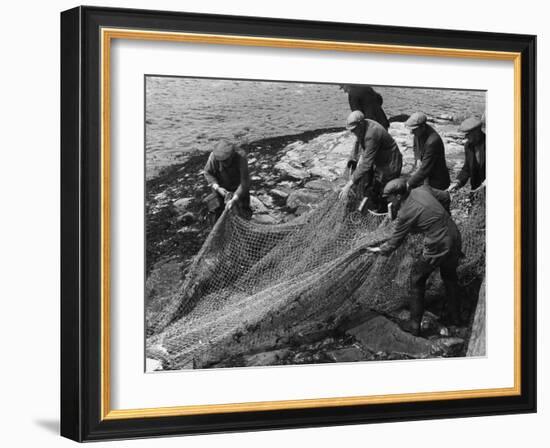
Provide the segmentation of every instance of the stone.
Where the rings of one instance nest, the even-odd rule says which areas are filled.
[[[289,349],[280,349],[256,354],[247,356],[244,357],[244,365],[248,367],[249,366],[266,366],[280,364],[282,360],[286,358],[289,353]]]
[[[334,187],[333,183],[327,180],[321,179],[316,179],[318,180],[314,180],[307,182],[304,187],[313,190],[328,191],[332,191]]]
[[[259,196],[260,201],[266,206],[268,207],[272,207],[273,205],[273,198],[267,194],[263,193],[263,194]]]
[[[199,230],[195,228],[189,226],[185,226],[177,230],[177,233],[191,233],[198,232]]]
[[[339,363],[344,362],[351,362],[364,360],[365,356],[362,351],[358,348],[354,346],[350,347],[329,351],[326,353],[328,357],[335,362]]]
[[[277,197],[283,199],[285,199],[290,195],[284,191],[277,189],[273,189],[269,192],[273,195]]]
[[[423,338],[414,336],[402,330],[398,325],[382,316],[378,316],[348,331],[348,333],[354,336],[361,344],[365,348],[373,352],[381,352],[407,355],[414,358],[426,358],[434,356],[444,356],[449,353],[454,354],[457,344],[464,342],[456,338],[446,338],[451,341],[437,340],[432,341]]]
[[[195,198],[188,197],[190,198],[184,198],[176,200],[173,204],[173,205],[177,211],[183,212],[182,213],[186,211],[189,206],[190,206],[194,199]]]
[[[262,224],[276,224],[277,220],[272,216],[268,214],[258,214],[252,216],[252,220],[255,222]]]
[[[464,339],[456,337],[446,337],[442,338],[433,340],[432,356],[437,356],[452,357],[461,356],[463,353],[464,343]]]
[[[250,198],[250,205],[252,210],[254,214],[260,214],[267,213],[268,211],[267,207],[265,205],[261,200],[256,197],[251,195]]]
[[[162,362],[156,359],[146,358],[146,372],[150,372],[163,370],[162,363]]]
[[[287,199],[287,206],[292,209],[297,209],[301,206],[311,206],[312,204],[316,204],[322,200],[323,196],[322,192],[306,189],[300,189],[291,193]]]
[[[196,218],[194,214],[190,212],[186,212],[176,217],[176,222],[180,223],[181,224],[188,225],[195,221]]]
[[[301,180],[308,178],[310,175],[307,170],[303,169],[299,169],[292,166],[289,163],[280,161],[275,165],[275,169],[281,172],[285,175],[294,179]]]

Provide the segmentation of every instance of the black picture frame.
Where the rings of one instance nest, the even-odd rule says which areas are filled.
[[[78,7],[61,13],[61,337],[61,435],[79,441],[305,427],[536,412],[536,60],[536,36],[526,35],[292,20],[92,7]],[[422,47],[521,53],[521,261],[521,323],[520,394],[513,396],[278,410],[137,418],[102,419],[101,334],[101,153],[100,149],[101,111],[100,29],[104,27],[323,41],[353,42]]]

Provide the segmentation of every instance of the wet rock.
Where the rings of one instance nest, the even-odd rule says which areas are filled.
[[[308,182],[305,184],[305,188],[307,188],[311,190],[328,191],[332,191],[334,187],[333,183],[327,180],[321,179],[316,179],[318,180],[313,180]]]
[[[275,224],[279,221],[272,216],[268,214],[259,214],[257,215],[253,215],[252,220],[255,222],[262,224]]]
[[[464,343],[464,339],[456,337],[447,337],[433,340],[433,345],[432,352],[431,356],[435,356],[454,357],[463,355]]]
[[[359,361],[365,359],[365,355],[363,354],[362,350],[355,346],[351,346],[351,347],[328,351],[327,354],[328,357],[335,362],[341,363],[342,362],[350,362]]]
[[[378,316],[359,326],[347,331],[352,335],[360,342],[362,346],[371,351],[388,353],[401,354],[416,358],[425,358],[433,356],[453,356],[456,351],[462,346],[463,341],[457,338],[438,339],[433,341],[414,336],[404,331],[395,323],[382,316]]]
[[[250,198],[250,205],[252,210],[254,214],[260,214],[267,213],[268,209],[262,201],[256,197],[251,195]]]
[[[188,225],[195,221],[196,218],[194,214],[190,212],[185,212],[177,217],[176,220],[179,224]]]
[[[297,217],[301,216],[313,210],[313,206],[311,205],[300,205],[294,212],[294,216]]]
[[[345,332],[362,324],[367,322],[376,317],[380,315],[376,312],[364,307],[356,307],[348,314],[342,317],[339,317],[335,324],[339,331]]]
[[[173,204],[174,208],[181,213],[185,212],[187,209],[192,203],[194,199],[195,198],[187,197],[189,198],[184,198],[176,200]]]
[[[146,358],[146,372],[158,371],[163,370],[162,363],[162,362],[156,359]]]
[[[284,199],[288,198],[289,194],[286,192],[279,189],[273,189],[269,192],[273,195],[279,198]]]
[[[188,233],[199,232],[199,230],[195,228],[189,226],[185,226],[177,230],[177,233]]]
[[[316,204],[322,200],[323,194],[318,191],[311,190],[307,189],[301,189],[291,193],[287,199],[287,206],[291,209],[297,209],[300,207],[308,207],[311,209],[310,205]]]
[[[271,207],[273,207],[273,201],[272,197],[264,193],[265,194],[260,195],[259,198],[262,203],[266,206],[270,208]]]
[[[279,162],[275,165],[275,169],[281,172],[285,175],[292,178],[299,180],[305,179],[309,177],[309,173],[304,169],[295,168],[286,162]]]
[[[282,361],[289,355],[290,351],[287,349],[280,349],[256,354],[247,356],[244,356],[243,362],[244,361],[243,365],[247,366],[265,366],[281,364]]]

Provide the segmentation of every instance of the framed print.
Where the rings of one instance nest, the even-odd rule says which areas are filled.
[[[61,435],[79,441],[531,412],[536,410],[535,36],[86,7],[80,7],[61,13],[62,317]]]

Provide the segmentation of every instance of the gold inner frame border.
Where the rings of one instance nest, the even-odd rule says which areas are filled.
[[[101,28],[101,146],[100,150],[101,158],[101,325],[100,354],[101,358],[101,392],[100,419],[107,420],[263,411],[413,402],[510,396],[521,395],[521,174],[521,53],[462,49],[345,42],[316,40],[269,38],[245,36],[152,31],[135,29]],[[266,47],[373,53],[514,61],[514,67],[514,290],[514,387],[504,388],[414,393],[272,401],[125,409],[111,409],[110,324],[110,163],[111,146],[110,141],[110,83],[111,43],[113,39],[120,39]]]

